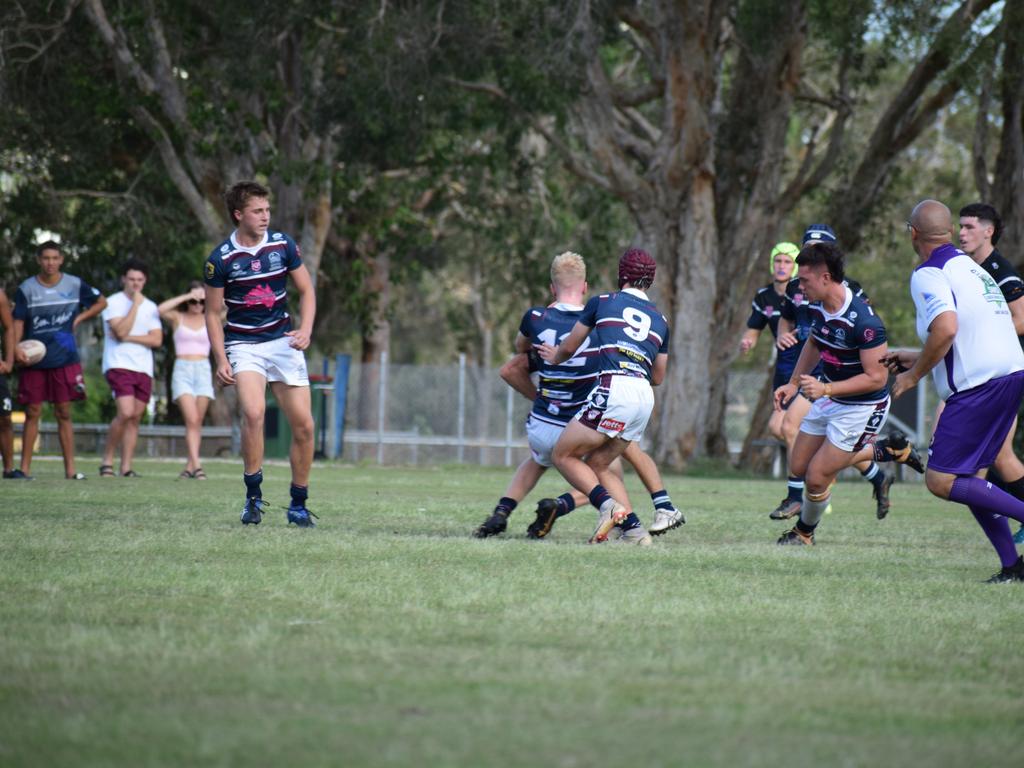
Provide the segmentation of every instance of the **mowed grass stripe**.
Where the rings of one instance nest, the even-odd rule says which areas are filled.
[[[401,469],[331,466],[314,470],[310,507],[322,517],[315,531],[286,528],[287,468],[268,467],[265,494],[276,508],[257,529],[238,524],[242,488],[237,465],[211,463],[209,482],[176,480],[175,464],[141,462],[142,479],[66,483],[39,465],[35,482],[5,482],[0,525],[0,760],[6,765],[511,765],[1018,765],[1024,722],[1021,585],[983,586],[998,564],[967,510],[933,500],[919,484],[896,485],[891,517],[878,523],[867,482],[842,482],[813,550],[779,549],[772,543],[786,525],[766,519],[784,489],[778,481],[669,477],[668,489],[689,520],[646,551],[620,546],[589,547],[594,512],[584,509],[558,521],[548,541],[523,539],[535,500],[562,490],[553,475],[513,515],[506,536],[481,542],[468,536],[502,494],[509,472],[481,468]],[[646,522],[651,516],[649,498],[630,477],[633,500]]]

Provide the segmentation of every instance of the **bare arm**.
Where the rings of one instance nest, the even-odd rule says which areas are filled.
[[[651,372],[651,381],[652,385],[657,386],[663,382],[667,371],[668,353],[661,353],[656,356]]]
[[[1018,336],[1024,336],[1024,297],[1020,297],[1009,304],[1009,307],[1015,331]]]
[[[920,353],[909,370],[897,376],[892,388],[892,395],[895,399],[913,387],[942,360],[952,345],[958,329],[958,320],[955,312],[950,310],[936,316],[928,328],[928,336]]]
[[[72,326],[72,330],[76,329],[80,324],[97,316],[107,307],[107,299],[101,295],[96,302],[90,307],[76,316],[73,321]]]
[[[157,307],[160,317],[176,326],[180,321],[181,313],[178,307],[183,303],[191,299],[198,300],[205,300],[205,292],[202,287],[198,287],[193,290],[162,302]]]
[[[514,348],[517,353],[524,353],[529,352],[532,347],[530,339],[525,336],[520,332],[518,332],[514,342]]]
[[[206,323],[211,346],[215,361],[217,378],[223,385],[232,385],[234,381],[233,372],[227,358],[224,343],[224,330],[221,324],[221,315],[224,305],[224,289],[207,285],[205,289],[206,311]]]
[[[776,347],[781,350],[787,349],[797,344],[799,341],[794,332],[795,326],[794,322],[785,318],[780,318],[777,329]]]
[[[0,374],[10,373],[14,364],[14,324],[11,306],[9,300],[4,291],[0,290],[0,322],[3,326],[3,359],[0,363]]]
[[[299,329],[290,331],[284,334],[291,337],[291,346],[300,350],[305,350],[310,344],[312,330],[316,312],[316,302],[315,291],[307,268],[303,265],[292,271],[291,276],[300,295],[299,313],[301,323]],[[211,307],[208,299],[207,304],[208,313]]]
[[[135,343],[151,348],[159,348],[163,342],[163,330],[158,328],[151,330],[143,335],[128,335],[119,341]]]
[[[120,317],[113,317],[106,320],[115,339],[120,342],[125,342],[130,340],[130,333],[136,319],[139,308],[143,301],[143,297],[141,293],[135,293],[132,299],[132,304],[127,314]]]
[[[867,393],[882,389],[888,380],[888,371],[882,359],[887,356],[887,344],[869,349],[862,349],[859,356],[864,372],[844,381],[824,383],[808,375],[801,376],[801,389],[812,400],[824,396],[850,396]]]
[[[740,341],[740,349],[741,353],[746,354],[755,347],[761,333],[761,329],[751,328],[747,328],[743,334]]]
[[[537,397],[537,391],[530,376],[528,359],[526,353],[519,353],[514,356],[502,366],[499,372],[502,379],[513,389],[532,402]]]
[[[19,365],[25,365],[28,359],[21,351],[18,346],[24,335],[24,321],[20,319],[15,319],[13,323],[13,340],[15,360]]]
[[[572,357],[587,338],[591,329],[578,321],[568,336],[556,347],[546,344],[542,344],[537,347],[538,353],[545,361],[555,365],[561,364]]]
[[[776,410],[781,410],[783,406],[794,398],[799,390],[801,378],[812,371],[820,359],[820,349],[811,337],[807,339],[791,375],[790,381],[776,389],[774,395],[774,406]]]

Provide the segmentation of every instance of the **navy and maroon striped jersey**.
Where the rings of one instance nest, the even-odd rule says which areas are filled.
[[[838,382],[848,380],[864,372],[860,357],[860,350],[874,348],[887,342],[886,331],[881,320],[865,300],[855,294],[850,286],[846,286],[846,301],[836,314],[829,314],[819,301],[809,303],[808,308],[811,319],[811,337],[820,350],[825,382]],[[888,386],[884,385],[881,389],[856,395],[831,396],[835,402],[850,404],[874,403],[884,401],[888,396]]]
[[[595,296],[588,301],[579,319],[582,324],[593,329],[590,336],[591,344],[599,349],[601,363],[600,368],[602,373],[640,377],[650,380],[652,367],[658,354],[668,352],[669,329],[667,321],[642,290],[627,288],[617,292]]]
[[[235,233],[215,248],[206,262],[204,275],[207,286],[224,288],[224,298],[227,311],[225,330],[225,346],[243,343],[259,343],[279,338],[292,328],[287,308],[287,291],[288,273],[302,266],[298,247],[288,235],[280,232],[268,231],[260,245],[245,248],[236,242]]]

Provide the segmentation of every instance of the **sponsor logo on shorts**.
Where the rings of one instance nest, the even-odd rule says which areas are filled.
[[[599,428],[611,431],[622,431],[626,426],[624,422],[605,417],[599,424]]]

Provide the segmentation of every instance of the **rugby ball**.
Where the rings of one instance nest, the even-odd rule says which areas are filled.
[[[46,356],[46,346],[40,341],[35,339],[23,340],[17,345],[19,349],[27,358],[26,366],[31,366],[40,362]]]

